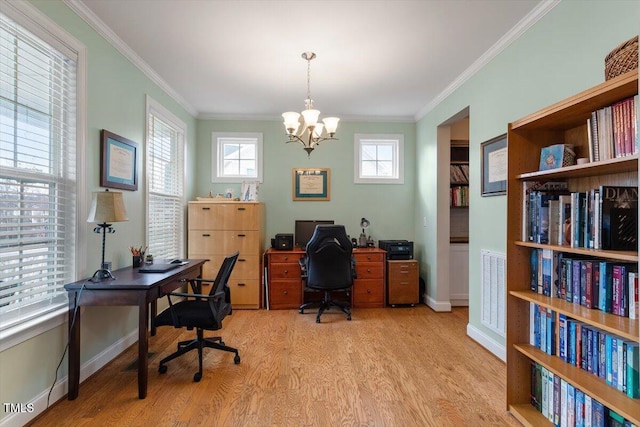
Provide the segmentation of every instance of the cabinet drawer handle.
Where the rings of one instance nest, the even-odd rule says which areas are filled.
[[[236,210],[241,211],[243,211],[247,209],[243,207],[240,207]]]
[[[367,260],[370,261],[372,259],[371,256],[367,256]]]
[[[202,234],[203,237],[210,237],[210,234]]]
[[[210,207],[202,207],[202,210],[210,210]]]
[[[368,268],[367,271],[369,273],[371,273],[371,269]]]
[[[247,260],[245,259],[239,259],[236,261],[240,262],[244,262]]]
[[[371,290],[369,289],[367,289],[367,293],[370,294],[371,292]]]
[[[285,256],[284,259],[286,261],[288,261],[289,257],[288,259],[288,256]]]
[[[288,274],[288,270],[286,268],[284,271],[284,274]]]
[[[284,290],[283,293],[284,295],[288,295],[288,291],[286,290]]]
[[[244,237],[247,235],[243,234],[239,234],[236,236],[240,237]]]
[[[238,283],[239,288],[240,287],[243,287],[247,284],[243,283]]]

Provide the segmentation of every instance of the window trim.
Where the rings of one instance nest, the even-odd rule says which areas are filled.
[[[263,182],[263,134],[260,132],[212,132],[211,147],[211,183],[241,183],[245,181],[254,181]],[[256,151],[256,177],[242,176],[220,176],[219,172],[222,168],[220,164],[221,158],[220,153],[222,149],[220,142],[221,138],[232,138],[255,139]]]
[[[76,264],[75,279],[86,276],[86,264],[87,260],[86,251],[82,249],[87,247],[88,228],[85,221],[87,214],[87,192],[85,159],[87,119],[87,47],[29,2],[17,0],[10,2],[3,2],[2,12],[16,22],[55,47],[62,50],[66,49],[76,54],[76,169],[76,249]],[[0,336],[0,352],[20,344],[41,334],[60,327],[68,321],[68,302],[50,309],[38,317],[3,330]]]
[[[354,184],[404,184],[404,134],[354,134]],[[381,177],[365,177],[361,176],[361,169],[362,163],[361,152],[361,148],[364,141],[373,141],[371,140],[390,141],[394,142],[394,166],[396,173],[394,177],[387,178]]]

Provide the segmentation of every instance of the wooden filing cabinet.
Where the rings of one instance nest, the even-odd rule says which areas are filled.
[[[203,277],[214,279],[224,258],[236,251],[240,252],[237,262],[229,280],[232,308],[260,309],[261,295],[261,264],[263,248],[264,212],[264,205],[258,202],[210,201],[191,201],[188,206],[188,258],[208,259],[203,268]],[[204,288],[203,292],[208,293],[210,288]]]
[[[299,260],[305,256],[304,250],[278,251],[271,250],[267,251],[268,263],[269,293],[269,309],[298,309],[303,302],[304,294]]]
[[[419,302],[419,266],[417,260],[387,260],[387,300],[388,304],[394,306],[397,304],[407,304],[414,305]]]
[[[376,308],[385,306],[385,251],[378,248],[356,248],[353,253],[355,261],[357,277],[354,282],[353,291],[352,304],[354,308]]]

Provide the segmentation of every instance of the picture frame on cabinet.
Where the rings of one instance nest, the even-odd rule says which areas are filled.
[[[481,196],[485,197],[490,196],[506,195],[507,181],[507,135],[506,133],[481,143]]]
[[[295,201],[330,201],[330,168],[292,168],[292,199]]]
[[[104,187],[135,191],[138,189],[137,171],[138,151],[138,144],[135,142],[106,130],[102,129],[100,134],[101,138],[100,186]]]

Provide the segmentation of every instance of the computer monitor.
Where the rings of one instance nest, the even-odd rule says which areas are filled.
[[[295,245],[300,247],[305,248],[308,242],[311,238],[315,230],[317,224],[334,224],[334,220],[295,220]]]

